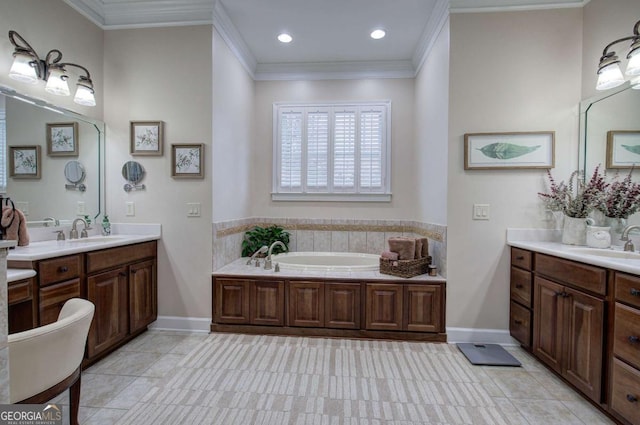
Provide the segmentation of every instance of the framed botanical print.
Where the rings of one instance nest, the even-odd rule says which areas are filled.
[[[163,121],[130,121],[130,153],[134,155],[163,156]]]
[[[464,135],[464,170],[488,170],[530,168],[550,169],[554,167],[554,155],[555,135],[553,131],[535,132],[489,133],[469,133]]]
[[[204,178],[204,144],[172,144],[172,177],[177,178]]]
[[[41,175],[41,159],[40,146],[36,145],[32,146],[9,146],[9,176],[15,179],[40,179]]]
[[[68,123],[50,123],[46,124],[47,132],[47,154],[50,156],[79,156],[78,131],[78,122],[70,122]]]
[[[640,163],[640,130],[621,130],[617,131],[607,131],[606,169],[624,169],[637,168]]]

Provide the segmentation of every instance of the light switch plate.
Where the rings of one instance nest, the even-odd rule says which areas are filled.
[[[29,215],[29,203],[27,202],[16,201],[15,204],[16,208],[23,212],[24,215],[27,216]]]
[[[490,205],[488,204],[473,204],[473,217],[472,215],[473,220],[489,220],[490,218]]]
[[[201,203],[187,203],[187,217],[200,217],[201,215]]]
[[[77,203],[77,207],[76,214],[80,216],[82,216],[86,215],[86,211],[85,202],[83,201],[78,201]]]
[[[135,203],[133,202],[126,202],[126,216],[135,216]]]

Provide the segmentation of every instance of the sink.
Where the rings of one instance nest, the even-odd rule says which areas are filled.
[[[66,242],[73,244],[96,243],[105,243],[120,240],[124,238],[117,236],[93,236],[91,237],[75,239],[68,239]]]
[[[620,259],[625,259],[640,260],[640,253],[627,251],[608,249],[586,248],[572,248],[571,252],[579,254],[602,257]]]

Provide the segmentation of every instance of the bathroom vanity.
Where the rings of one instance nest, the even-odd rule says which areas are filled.
[[[591,251],[550,242],[510,242],[511,250],[510,333],[521,345],[578,391],[622,424],[640,425],[640,256],[633,260],[605,256],[606,252],[595,255],[599,251]]]
[[[396,278],[376,272],[316,273],[289,271],[275,272],[244,265],[247,259],[241,259],[213,273],[212,279],[213,289],[213,320],[211,326],[211,331],[288,335],[378,338],[445,342],[445,296],[446,284],[443,278],[423,275],[408,279]]]
[[[157,317],[157,238],[146,236],[123,236],[110,239],[96,238],[96,242],[79,240],[58,242],[54,241],[38,242],[9,254],[8,267],[35,272],[35,276],[9,283],[9,317],[10,329],[15,332],[55,322],[64,303],[70,298],[79,297],[92,301],[96,307],[88,337],[86,357],[83,365],[89,365],[144,331]]]

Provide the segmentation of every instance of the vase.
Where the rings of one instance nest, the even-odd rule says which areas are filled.
[[[586,245],[586,233],[587,223],[585,218],[581,218],[571,217],[565,215],[563,224],[562,233],[562,243],[572,245]]]
[[[621,240],[621,236],[623,231],[626,226],[626,218],[609,217],[605,217],[605,225],[610,227],[611,240],[611,244],[615,246],[621,246],[626,242]]]

